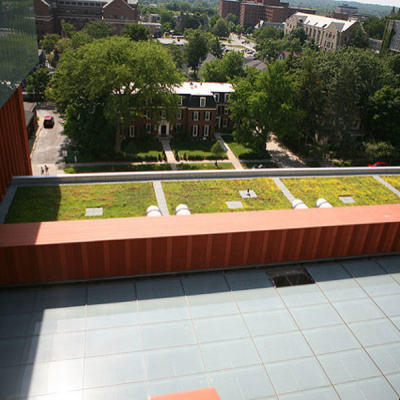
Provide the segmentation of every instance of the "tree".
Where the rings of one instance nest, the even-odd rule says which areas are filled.
[[[305,28],[300,27],[300,28],[293,29],[288,36],[289,40],[297,39],[296,38],[300,40],[300,45],[303,46],[305,42],[308,38],[308,36],[304,29]]]
[[[228,27],[226,21],[222,18],[220,18],[216,23],[213,28],[213,30],[212,30],[215,35],[221,37],[225,37],[229,36],[229,32]]]
[[[209,51],[217,58],[222,58],[223,54],[223,50],[219,38],[214,36],[211,36],[209,39]]]
[[[363,26],[365,30],[369,37],[380,40],[382,40],[384,34],[387,21],[387,19],[385,18],[379,18],[374,16],[370,16],[363,22]]]
[[[224,148],[220,141],[218,139],[213,145],[211,148],[211,150],[212,154],[216,157],[221,157],[225,152]]]
[[[231,51],[225,55],[222,59],[216,59],[209,62],[204,65],[201,71],[201,76],[204,81],[215,82],[227,82],[237,77],[244,76],[244,68],[243,70],[244,57],[242,52]]]
[[[106,37],[111,36],[115,29],[114,25],[106,22],[103,20],[94,20],[96,21],[91,21],[86,24],[84,28],[84,32],[86,33],[94,39],[98,39]]]
[[[64,20],[62,20],[61,23],[62,36],[67,38],[71,38],[74,33],[76,32],[74,27],[72,24],[68,23]]]
[[[209,49],[209,37],[206,31],[198,30],[190,30],[185,30],[185,38],[187,42],[184,47],[184,53],[185,59],[189,67],[194,71],[195,75],[197,75],[198,67],[200,60],[206,56]]]
[[[121,32],[121,35],[129,38],[133,41],[146,41],[150,39],[151,38],[151,34],[150,29],[145,26],[137,23],[133,23],[131,24],[127,24]]]
[[[26,78],[26,89],[29,94],[36,100],[43,100],[46,89],[50,79],[49,72],[47,68],[39,68],[34,72]]]
[[[235,15],[231,13],[229,13],[226,17],[225,19],[227,23],[232,23],[234,25],[238,25],[239,23],[239,18]]]
[[[167,49],[156,43],[150,42],[133,42],[127,38],[114,36],[97,40],[75,50],[66,52],[61,59],[57,70],[53,77],[49,93],[56,103],[58,110],[66,116],[65,133],[83,147],[90,147],[97,155],[109,148],[112,142],[112,132],[114,132],[114,148],[117,154],[120,150],[120,134],[134,119],[143,115],[143,107],[147,103],[147,109],[154,111],[162,107],[166,110],[168,118],[173,119],[176,112],[177,101],[171,90],[179,82],[181,78]]]
[[[48,34],[44,36],[44,37],[40,42],[40,44],[44,51],[47,55],[53,52],[58,41],[59,41],[60,37],[58,34]]]
[[[364,49],[368,48],[369,45],[368,36],[359,23],[358,23],[355,28],[354,35],[349,44],[351,46]]]
[[[242,79],[235,84],[235,92],[230,95],[230,108],[234,122],[234,137],[241,143],[249,145],[254,149],[264,151],[271,131],[274,132],[278,137],[282,138],[297,134],[297,130],[298,112],[294,103],[294,97],[296,88],[293,75],[286,71],[283,63],[277,62],[273,62],[267,66],[266,71],[261,71],[253,69],[248,69],[248,76]]]

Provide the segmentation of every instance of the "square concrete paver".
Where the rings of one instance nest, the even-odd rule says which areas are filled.
[[[249,190],[249,189],[247,190],[243,190],[239,191],[240,194],[242,198],[257,198],[257,196],[253,190]]]
[[[351,204],[357,202],[350,196],[339,196],[339,199],[345,204]]]
[[[103,214],[103,208],[86,208],[86,212],[85,216],[102,216]]]
[[[233,209],[243,208],[243,203],[242,205],[241,201],[227,201],[226,203],[228,207],[228,208]]]

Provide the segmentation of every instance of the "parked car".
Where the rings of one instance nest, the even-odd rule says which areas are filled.
[[[390,165],[387,162],[379,161],[372,164],[368,164],[368,167],[386,167]]]
[[[54,117],[52,116],[45,116],[44,121],[43,127],[44,126],[46,128],[51,128],[53,127],[55,122],[54,121]]]

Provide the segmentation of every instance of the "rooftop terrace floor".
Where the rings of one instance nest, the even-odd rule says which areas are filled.
[[[400,255],[333,263],[309,264],[306,268],[317,283],[313,284],[275,288],[267,276],[267,269],[258,269],[134,279],[120,281],[6,290],[0,290],[0,399],[64,400],[125,399],[144,400],[151,396],[214,386],[222,400],[263,399],[346,399],[397,400],[400,395]]]

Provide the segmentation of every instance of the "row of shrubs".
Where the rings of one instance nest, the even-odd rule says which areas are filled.
[[[225,154],[215,155],[211,154],[199,153],[193,153],[188,155],[185,152],[181,158],[177,150],[174,150],[175,159],[178,161],[182,160],[187,161],[196,161],[211,160],[215,160],[228,159],[227,155]]]

